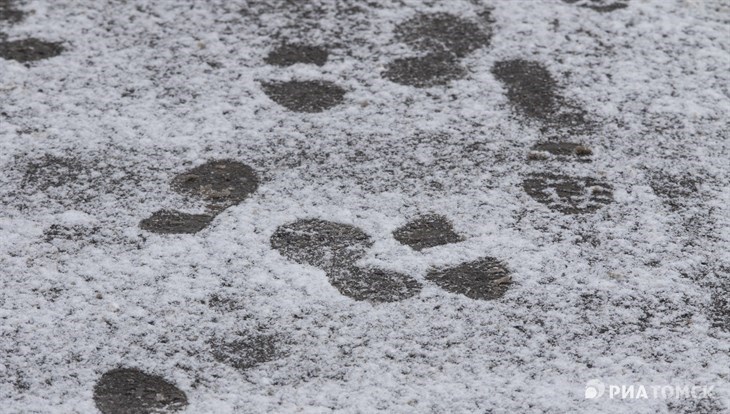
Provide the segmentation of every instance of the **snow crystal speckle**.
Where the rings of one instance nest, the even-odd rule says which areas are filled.
[[[326,412],[451,413],[495,412],[614,413],[727,412],[730,370],[727,292],[730,264],[730,176],[727,162],[730,109],[730,11],[725,0],[571,0],[422,2],[382,0],[88,1],[0,1],[0,411],[14,413],[89,413],[166,407],[192,413]],[[693,400],[584,398],[586,382],[595,379],[614,384],[714,385],[712,398]],[[418,218],[440,217],[421,234]]]
[[[64,51],[61,43],[44,41],[39,39],[31,38],[26,39],[11,41],[0,41],[0,58],[17,61],[23,63],[36,61],[46,59],[57,56]]]

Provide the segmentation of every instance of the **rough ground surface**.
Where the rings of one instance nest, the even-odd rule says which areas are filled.
[[[344,0],[0,1],[0,413],[113,413],[171,411],[190,413],[361,413],[725,413],[730,409],[730,147],[730,7],[725,0],[546,0],[366,1]],[[584,399],[585,384],[595,378],[610,384],[714,385],[711,399]]]
[[[105,414],[124,414],[165,411],[170,412],[178,411],[187,405],[187,398],[183,392],[160,376],[150,375],[139,370],[122,368],[109,371],[102,376],[94,388],[94,399],[99,410]]]

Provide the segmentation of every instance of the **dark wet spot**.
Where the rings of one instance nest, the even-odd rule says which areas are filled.
[[[570,104],[558,94],[558,87],[557,83],[548,70],[542,63],[518,59],[497,62],[492,69],[493,76],[504,84],[507,90],[507,97],[511,105],[520,113],[527,117],[552,124],[559,127],[566,128],[585,127],[588,123],[583,110]]]
[[[36,61],[46,59],[57,56],[62,53],[64,49],[60,43],[52,42],[48,42],[33,38],[20,40],[0,42],[0,57],[5,59],[18,61],[22,63]]]
[[[161,210],[156,212],[150,217],[145,219],[140,222],[140,229],[160,234],[193,234],[199,232],[210,224],[215,216],[204,214],[192,214],[168,210]]]
[[[321,112],[332,108],[344,102],[344,96],[346,92],[343,88],[331,82],[325,81],[289,81],[285,82],[277,82],[263,83],[262,86],[264,91],[268,97],[278,104],[292,111],[298,112],[311,113]]]
[[[661,172],[651,173],[650,184],[653,191],[671,208],[676,209],[681,207],[698,194],[700,187],[700,179],[688,173],[678,174],[673,174]]]
[[[19,22],[23,18],[24,14],[21,10],[17,9],[14,1],[6,0],[0,0],[0,22],[4,21],[12,24]]]
[[[554,113],[558,98],[556,94],[557,85],[551,74],[541,63],[516,59],[517,60],[501,61],[496,63],[492,69],[492,72],[498,80],[504,83],[507,89],[507,96],[511,104],[517,108],[529,117],[545,119],[550,117]]]
[[[592,160],[590,157],[593,153],[590,148],[581,144],[566,142],[543,142],[533,146],[528,158],[530,160],[543,160],[551,158],[555,158],[562,161],[574,159],[575,160],[588,162]]]
[[[96,406],[102,414],[149,414],[163,412],[175,412],[184,409],[188,404],[186,394],[170,382],[159,376],[148,374],[136,369],[122,368],[109,371],[102,375],[94,388],[93,396]]]
[[[24,176],[22,185],[24,188],[29,187],[44,191],[53,187],[60,187],[77,181],[83,175],[87,174],[89,169],[77,159],[59,157],[47,155],[37,160],[29,163]]]
[[[342,269],[328,273],[329,282],[343,295],[358,301],[366,301],[374,303],[379,303],[399,301],[415,296],[421,291],[421,285],[418,281],[411,277],[400,273],[373,268],[350,267],[352,268]]]
[[[401,243],[409,246],[417,251],[437,246],[458,242],[462,240],[460,236],[454,232],[451,222],[444,216],[434,214],[430,214],[411,221],[402,227],[397,229],[393,233],[394,238]]]
[[[365,255],[366,251],[372,244],[370,237],[357,227],[349,225],[316,219],[303,219],[292,223],[280,226],[271,237],[271,246],[286,258],[298,263],[311,265],[327,271],[334,268],[344,268],[353,264]]]
[[[523,187],[527,194],[540,203],[545,205],[552,210],[567,214],[591,213],[612,202],[613,198],[612,187],[608,184],[600,180],[588,177],[575,177],[546,173],[532,175],[523,182]]]
[[[431,270],[425,277],[445,290],[450,292],[464,295],[472,299],[487,300],[497,299],[503,296],[511,284],[510,274],[505,265],[495,258],[487,257],[475,261],[462,264],[455,267]]]
[[[617,10],[626,8],[628,5],[624,3],[615,3],[606,5],[601,6],[595,5],[591,5],[583,6],[599,12],[611,12]]]
[[[386,66],[386,70],[382,74],[383,77],[393,82],[403,85],[421,88],[433,86],[444,85],[453,80],[460,79],[465,75],[465,71],[456,59],[449,55],[445,54],[430,54],[422,57],[412,57],[395,59]]]
[[[172,182],[172,188],[180,193],[192,195],[212,203],[214,208],[223,208],[238,204],[258,189],[258,177],[252,168],[240,162],[228,160],[215,160],[203,164],[175,177]]]
[[[264,61],[268,64],[279,66],[290,66],[298,63],[311,64],[321,66],[325,64],[328,58],[329,53],[324,47],[298,44],[284,44],[270,52]]]
[[[628,4],[623,2],[616,2],[613,0],[562,0],[566,3],[575,4],[581,7],[588,8],[601,13],[610,12],[628,7]]]
[[[279,353],[277,337],[270,335],[261,335],[247,336],[245,335],[233,340],[217,340],[212,343],[212,354],[217,361],[227,364],[237,369],[244,370],[265,362],[271,361],[277,357]]]
[[[373,245],[370,237],[360,229],[354,226],[316,219],[305,219],[279,227],[271,237],[271,246],[285,257],[295,262],[315,266],[325,271],[331,284],[344,295],[356,300],[362,300],[376,303],[397,301],[413,296],[420,292],[421,286],[415,279],[399,273],[371,268],[360,268],[353,264],[366,255],[367,249]]]
[[[452,54],[458,57],[462,57],[479,48],[488,45],[492,34],[485,31],[477,24],[468,20],[446,13],[436,13],[432,14],[421,14],[398,25],[395,29],[396,39],[408,44],[416,49],[431,52]]]

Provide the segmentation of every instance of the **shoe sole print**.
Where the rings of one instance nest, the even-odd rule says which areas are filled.
[[[8,41],[4,33],[0,33],[0,59],[12,60],[26,64],[51,58],[60,55],[64,50],[62,43],[45,41],[40,39],[30,38]],[[0,29],[5,24],[13,25],[21,22],[26,14],[22,10],[18,9],[14,1],[1,0],[0,3]]]
[[[280,226],[271,237],[271,246],[289,260],[324,270],[331,284],[342,294],[355,300],[382,303],[405,300],[419,294],[424,283],[432,283],[449,292],[477,300],[497,300],[507,292],[513,282],[508,268],[500,259],[485,257],[450,267],[429,269],[423,283],[410,276],[380,269],[359,267],[357,263],[373,244],[372,238],[357,227],[318,219],[304,219]],[[467,72],[461,65],[461,60],[479,48],[488,46],[491,35],[477,25],[451,15],[433,14],[404,23],[397,31],[396,38],[424,55],[393,59],[382,76],[403,85],[421,88],[442,85],[464,77]],[[162,209],[140,223],[141,229],[162,234],[196,233],[208,227],[221,212],[246,200],[258,189],[258,177],[252,168],[236,161],[219,160],[208,162],[174,178],[171,183],[172,190],[192,199],[207,203],[205,215]],[[188,406],[187,396],[171,380],[133,368],[116,368],[102,375],[94,388],[93,398],[102,413],[179,411]],[[596,212],[612,201],[612,187],[600,180],[589,177],[576,177],[553,172],[538,172],[524,179],[523,188],[528,195],[551,210],[566,214],[582,214]],[[291,111],[306,113],[318,113],[335,107],[345,100],[346,91],[332,82],[316,80],[262,83],[262,89],[274,102]],[[536,87],[535,92],[523,92],[527,84],[509,78],[510,70],[499,70],[515,112],[551,127],[561,119],[582,129],[584,113],[571,109],[566,113],[554,108],[555,103],[564,103],[554,89]],[[414,218],[393,232],[394,239],[418,252],[463,241],[444,216],[431,214]],[[212,353],[216,360],[242,370],[276,357],[275,346],[263,338],[242,337],[211,342]],[[532,146],[531,161],[589,162],[593,152],[585,144],[569,141],[547,141]],[[0,57],[25,63],[52,57],[64,52],[61,44],[25,39],[11,42],[0,41]],[[328,60],[326,50],[317,46],[286,45],[269,54],[266,64],[284,66],[299,63],[321,66]],[[457,35],[434,40],[412,34],[426,27],[439,27],[446,33],[459,26],[464,29],[460,36],[470,40],[465,44],[456,43]],[[544,92],[552,104],[542,109],[518,102],[524,98],[539,97]],[[511,73],[518,73],[525,68],[533,71],[538,79],[547,79],[537,62],[528,62]],[[625,8],[625,3],[593,7],[584,1],[580,6],[603,12]],[[0,6],[0,20],[20,21],[8,14]]]
[[[579,135],[590,131],[592,127],[585,110],[562,96],[557,82],[547,68],[540,62],[516,59],[497,62],[492,69],[494,77],[504,85],[509,104],[519,116],[539,124],[554,140],[535,144],[528,156],[529,161],[548,161],[552,159],[562,162],[577,161],[581,163],[589,163],[594,152],[584,144],[564,140],[565,136]],[[529,174],[522,183],[523,190],[534,200],[554,211],[566,214],[583,214],[595,212],[613,201],[613,187],[599,178],[567,175],[558,171],[541,171]]]
[[[172,181],[171,188],[178,193],[190,198],[207,203],[205,214],[194,214],[168,210],[160,210],[140,222],[140,228],[147,231],[163,234],[194,234],[207,227],[215,217],[229,207],[239,204],[258,189],[258,176],[251,167],[240,162],[229,160],[216,160],[208,162],[176,176]]]
[[[395,29],[395,40],[404,43],[421,55],[398,58],[387,64],[385,70],[381,75],[386,79],[398,84],[420,88],[446,85],[450,82],[464,77],[468,71],[460,64],[462,59],[478,49],[489,45],[491,38],[491,32],[489,12],[485,12],[480,17],[485,23],[481,24],[447,13],[436,13],[420,14],[397,25]]]
[[[343,103],[346,92],[343,88],[332,82],[321,80],[292,80],[288,81],[267,81],[261,82],[262,91],[274,102],[292,112],[311,113],[319,113],[333,108]],[[297,64],[308,64],[318,66],[322,66],[328,61],[329,53],[325,47],[303,44],[283,43],[272,50],[263,61],[268,64],[281,67],[287,67]]]
[[[418,294],[423,286],[416,279],[400,273],[358,266],[356,262],[365,257],[373,242],[365,232],[355,226],[318,219],[303,219],[278,227],[271,238],[271,246],[286,258],[297,263],[313,266],[326,272],[329,281],[341,294],[356,300],[377,303],[405,300]],[[495,258],[487,257],[471,263],[429,271],[426,279],[450,292],[464,295],[472,299],[490,300],[500,298],[506,291],[511,279],[505,266]],[[461,237],[454,232],[451,224],[444,216],[429,214],[414,219],[392,233],[395,239],[417,251],[462,241]]]

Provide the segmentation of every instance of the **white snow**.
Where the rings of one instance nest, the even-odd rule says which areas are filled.
[[[729,409],[730,334],[712,326],[712,288],[730,275],[730,184],[728,142],[730,111],[730,10],[720,1],[630,0],[627,8],[604,14],[556,0],[453,1],[445,3],[413,1],[350,2],[331,0],[309,2],[328,12],[304,19],[281,1],[28,1],[20,5],[28,14],[18,25],[0,25],[10,40],[32,37],[65,43],[61,56],[29,64],[0,60],[0,413],[93,413],[93,386],[103,372],[122,365],[165,376],[189,396],[188,413],[330,412],[449,413],[494,412],[619,413],[698,412],[694,401],[584,399],[585,383],[591,379],[620,384],[715,385],[714,413]],[[424,284],[422,293],[406,301],[374,305],[341,296],[320,270],[290,262],[270,247],[269,239],[278,226],[301,218],[317,218],[360,226],[376,242],[363,262],[412,275]],[[592,163],[526,162],[530,146],[545,139],[537,127],[513,114],[503,87],[489,72],[495,62],[515,57],[543,62],[563,87],[562,93],[582,106],[599,125],[594,134],[569,138],[593,148]],[[463,59],[469,75],[446,86],[420,89],[395,84],[379,76],[387,62],[414,52],[392,39],[394,26],[419,12],[444,11],[472,19],[487,6],[493,8],[492,43]],[[253,166],[262,180],[257,192],[196,235],[156,235],[139,230],[139,221],[161,208],[201,213],[205,206],[170,190],[171,178],[209,160],[231,158]],[[614,202],[591,214],[575,216],[552,212],[529,197],[520,185],[527,174],[543,171],[602,178],[614,187]],[[424,279],[430,267],[458,264],[486,256],[498,257],[510,267],[514,283],[503,299],[479,302],[446,292]],[[329,80],[348,90],[343,104],[323,113],[289,112],[264,95],[261,81],[293,79]],[[282,357],[241,372],[212,358],[209,339],[258,330],[281,337]],[[419,214],[434,212],[447,216],[466,241],[418,253],[394,241],[391,232]],[[47,154],[74,160],[92,170],[72,183],[42,190],[23,183],[27,166]],[[281,38],[333,46],[326,65],[267,66],[262,60]],[[669,176],[692,175],[702,186],[675,210],[650,185],[654,173]],[[46,240],[45,232],[54,225],[90,230],[70,239]],[[234,300],[234,310],[223,310],[207,305],[212,294]],[[444,140],[418,141],[416,134],[442,134]],[[336,14],[341,9],[357,4],[361,13]]]

